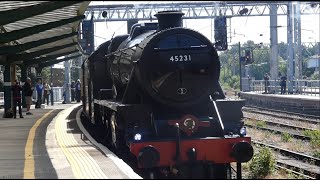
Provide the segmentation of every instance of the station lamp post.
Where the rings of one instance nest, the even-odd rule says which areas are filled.
[[[50,95],[51,103],[52,107],[54,105],[54,101],[53,97],[54,99],[53,92],[53,66],[52,64],[50,68],[50,72],[51,86],[51,90]]]

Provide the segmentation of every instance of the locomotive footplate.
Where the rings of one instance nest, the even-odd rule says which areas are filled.
[[[179,155],[179,163],[194,161],[209,161],[215,163],[247,162],[252,158],[253,154],[253,149],[251,145],[250,146],[251,138],[249,137],[227,137],[223,138],[219,137],[207,137],[209,138],[193,139],[181,139],[179,145],[180,152]],[[144,169],[143,161],[153,161],[153,164],[148,166],[159,167],[164,166],[169,167],[177,164],[176,154],[177,155],[176,149],[177,143],[175,139],[170,140],[155,141],[145,142],[130,142],[130,150],[137,158],[139,162],[139,167]]]

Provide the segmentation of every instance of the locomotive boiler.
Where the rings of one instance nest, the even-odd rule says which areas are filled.
[[[193,30],[182,27],[182,19],[183,13],[178,11],[163,11],[156,14],[159,23],[138,23],[132,26],[130,34],[117,36],[104,43],[93,53],[89,57],[83,65],[83,115],[89,119],[89,123],[101,131],[101,139],[115,151],[126,149],[133,155],[139,168],[158,174],[175,177],[192,177],[231,178],[231,162],[237,163],[237,176],[241,177],[241,163],[249,161],[253,155],[250,136],[246,138],[242,120],[243,115],[241,110],[244,105],[244,100],[226,100],[222,89],[219,83],[220,63],[218,55],[214,45],[203,35]]]

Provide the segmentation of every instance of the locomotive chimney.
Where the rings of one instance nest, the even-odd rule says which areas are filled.
[[[179,11],[161,11],[154,15],[156,18],[157,16],[159,26],[158,30],[159,30],[176,27],[182,27],[182,17],[184,14],[183,12]]]

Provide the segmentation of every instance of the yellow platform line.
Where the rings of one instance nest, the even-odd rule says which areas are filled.
[[[105,179],[109,178],[103,173],[103,172],[99,166],[96,162],[77,142],[74,137],[72,133],[67,133],[68,128],[67,127],[67,122],[66,118],[77,105],[74,106],[63,111],[56,117],[56,121],[55,128],[57,142],[67,158],[67,159],[70,164],[73,173],[76,179]]]
[[[41,123],[53,110],[51,110],[42,117],[36,121],[36,122],[30,130],[29,133],[26,145],[25,146],[25,153],[24,172],[24,179],[35,179],[34,173],[35,169],[34,162],[33,149],[35,134],[38,127]]]

